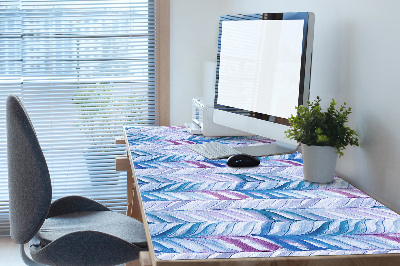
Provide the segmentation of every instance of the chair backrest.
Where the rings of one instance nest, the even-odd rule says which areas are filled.
[[[7,134],[8,177],[9,195],[10,229],[10,233],[13,241],[18,244],[26,243],[35,236],[46,218],[51,204],[52,192],[50,176],[46,162],[35,132],[28,115],[19,98],[15,95],[10,95],[7,100],[6,108]]]

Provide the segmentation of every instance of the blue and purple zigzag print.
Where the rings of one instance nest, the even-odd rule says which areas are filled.
[[[156,256],[160,260],[259,257],[334,255],[400,253],[400,216],[361,191],[335,175],[335,182],[328,184],[311,183],[303,180],[301,153],[286,155],[263,157],[259,167],[251,168],[232,168],[226,166],[226,159],[209,160],[189,149],[187,145],[217,140],[231,146],[253,145],[269,143],[274,140],[257,137],[227,137],[210,138],[188,134],[183,127],[126,127],[125,131],[127,136],[143,203]]]

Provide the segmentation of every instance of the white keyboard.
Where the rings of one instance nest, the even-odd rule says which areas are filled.
[[[198,144],[188,145],[190,149],[204,156],[209,159],[213,160],[215,159],[226,158],[236,154],[242,154],[242,153],[228,146],[218,142],[209,142],[201,144]]]

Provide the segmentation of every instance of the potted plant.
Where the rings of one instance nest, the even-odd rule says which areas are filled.
[[[351,112],[351,108],[346,106],[345,102],[338,111],[335,107],[336,103],[333,98],[325,113],[322,109],[320,105],[321,100],[318,96],[314,102],[308,102],[308,106],[302,106],[296,107],[297,115],[289,117],[290,129],[285,132],[287,137],[295,140],[301,143],[303,159],[303,170],[305,180],[313,182],[326,183],[334,181],[334,174],[337,158],[343,155],[343,151],[347,145],[359,146],[357,135],[355,131],[345,125],[348,120],[348,116]]]

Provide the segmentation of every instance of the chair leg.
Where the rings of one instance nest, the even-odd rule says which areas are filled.
[[[45,264],[42,264],[34,261],[26,255],[24,247],[24,244],[21,244],[20,247],[20,253],[23,261],[26,265],[35,266],[45,266]]]

